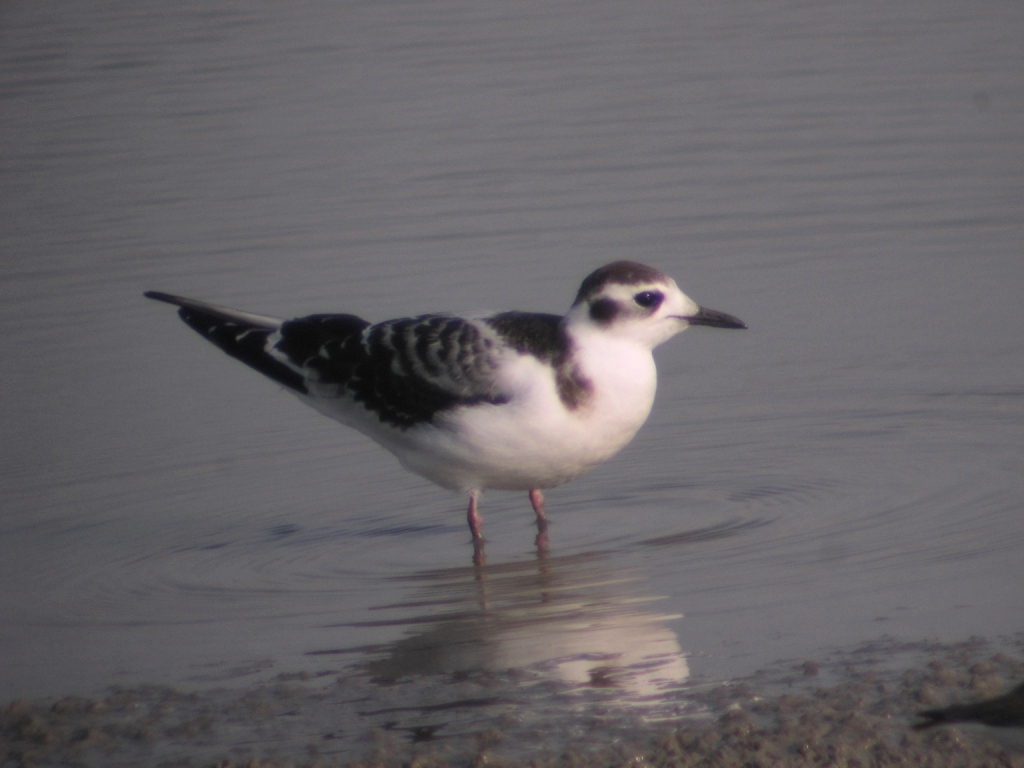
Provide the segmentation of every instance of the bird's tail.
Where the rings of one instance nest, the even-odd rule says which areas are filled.
[[[146,291],[145,297],[179,307],[178,314],[188,326],[226,353],[281,384],[303,394],[307,391],[302,376],[269,354],[269,339],[281,326],[283,320],[211,304],[162,292]]]
[[[147,298],[171,304],[198,316],[204,316],[218,321],[231,323],[252,328],[277,329],[282,321],[277,318],[251,313],[211,304],[197,300],[157,291],[147,291],[143,295]]]

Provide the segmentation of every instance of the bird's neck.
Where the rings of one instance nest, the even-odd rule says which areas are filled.
[[[602,412],[614,421],[640,425],[647,417],[655,395],[657,380],[655,363],[650,349],[629,339],[620,338],[607,334],[583,331],[570,335],[573,362],[582,376],[589,382],[592,392],[591,413]]]

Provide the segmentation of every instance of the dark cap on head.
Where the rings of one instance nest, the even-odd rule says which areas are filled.
[[[573,303],[573,307],[596,294],[607,284],[612,283],[627,285],[634,285],[668,281],[666,275],[654,268],[640,263],[629,261],[617,261],[599,268],[585,278]]]

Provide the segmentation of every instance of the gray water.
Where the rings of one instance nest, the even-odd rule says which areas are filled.
[[[515,670],[577,690],[610,675],[623,701],[645,700],[692,681],[737,679],[779,659],[804,660],[884,636],[913,641],[993,637],[1024,630],[1024,5],[1004,2],[706,3],[438,2],[313,4],[7,3],[0,13],[0,410],[0,699],[95,692],[113,684],[243,685],[285,672],[358,669],[383,680]],[[548,496],[552,551],[538,560],[526,494],[491,492],[484,499],[489,565],[473,569],[463,499],[406,473],[378,446],[318,415],[196,337],[166,307],[143,300],[142,290],[156,288],[281,317],[336,310],[378,319],[436,310],[518,309],[562,312],[592,268],[623,257],[663,268],[695,301],[743,317],[751,330],[735,334],[694,328],[658,351],[659,395],[649,423],[621,456]]]

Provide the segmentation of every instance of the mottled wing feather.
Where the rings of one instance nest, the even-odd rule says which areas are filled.
[[[266,350],[267,355],[277,360],[303,378],[307,393],[324,395],[329,393],[323,390],[327,385],[320,380],[324,360],[330,360],[335,368],[333,375],[337,397],[342,394],[337,384],[345,381],[362,362],[365,356],[361,344],[363,331],[371,324],[357,316],[341,314],[320,314],[283,322]]]
[[[521,353],[532,355],[545,362],[554,363],[567,357],[569,351],[567,341],[562,329],[562,318],[556,315],[515,311],[509,311],[494,315],[486,320],[487,324],[497,332],[504,342]]]
[[[494,339],[471,320],[444,315],[430,315],[392,320],[373,325],[350,315],[320,315],[284,322],[270,353],[304,376],[309,393],[322,398],[349,397],[377,415],[381,421],[403,429],[432,420],[436,413],[462,405],[508,403],[508,396],[499,390],[496,374],[497,358]]]

